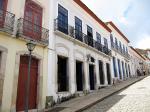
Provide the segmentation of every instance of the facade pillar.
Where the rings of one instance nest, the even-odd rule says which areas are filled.
[[[85,90],[90,90],[89,81],[89,66],[88,68],[89,65],[87,61],[85,60],[83,65],[84,67],[84,78],[85,82],[84,80],[85,84]]]
[[[96,73],[95,71],[96,75],[95,73],[96,77],[96,89],[98,89],[100,84],[100,80],[99,71],[99,60],[95,60],[95,67]]]
[[[75,60],[74,53],[73,49],[70,49],[69,56],[68,70],[69,80],[69,85],[70,91],[72,94],[76,92],[76,82],[75,78],[76,80],[75,71]],[[70,48],[74,48],[72,47],[74,46],[70,47]]]
[[[105,85],[108,85],[107,74],[106,62],[104,61],[103,63],[104,73]]]
[[[121,72],[122,80],[124,80],[124,75],[123,70],[122,61],[120,59],[120,66]]]
[[[116,70],[117,74],[117,78],[118,80],[120,75],[119,72],[118,63],[118,59],[116,57],[115,63],[116,61]]]

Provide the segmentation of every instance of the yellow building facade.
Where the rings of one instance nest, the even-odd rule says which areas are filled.
[[[43,110],[45,107],[47,83],[47,67],[48,55],[49,33],[48,28],[49,2],[48,0],[2,0],[2,6],[0,6],[0,112],[8,112],[23,111],[24,109],[25,96],[25,92],[27,76],[28,56],[29,52],[26,45],[30,41],[32,41],[37,45],[32,53],[31,68],[30,88],[29,92],[33,95],[29,95],[29,109],[34,111],[35,110]]]

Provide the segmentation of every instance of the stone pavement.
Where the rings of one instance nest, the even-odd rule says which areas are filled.
[[[82,112],[150,112],[150,80],[150,76],[149,76],[138,82],[132,85],[125,89],[124,89],[100,102],[85,110]]]
[[[85,96],[75,98],[68,101],[60,104],[51,109],[52,110],[46,111],[49,112],[79,112],[97,103],[114,94],[123,89],[124,89],[129,86],[133,84],[138,81],[139,81],[146,77],[144,76],[139,76],[141,77],[134,78],[130,78],[125,81],[123,81],[120,83],[116,84],[112,86],[109,86],[105,88],[103,88],[99,90],[94,91],[94,92],[89,94]]]

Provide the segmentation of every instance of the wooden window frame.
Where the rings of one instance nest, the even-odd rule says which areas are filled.
[[[23,34],[28,37],[30,37],[34,39],[40,40],[42,35],[42,20],[43,12],[43,8],[33,1],[31,0],[26,0],[24,13],[23,28]],[[28,16],[26,14],[29,9],[33,14],[32,15],[31,21],[26,19]],[[35,15],[38,15],[39,17],[39,24],[35,24]],[[26,22],[28,23],[27,26],[31,25],[32,27],[30,30],[29,27],[26,27]],[[36,30],[35,32],[35,28],[37,28],[37,26],[39,30]],[[37,32],[38,31],[40,32]]]
[[[8,0],[2,0],[2,4],[3,6],[2,9],[0,9],[0,11],[2,11],[2,16],[0,16],[0,28],[4,27],[4,23],[5,23],[6,11],[7,10],[7,3],[8,3]],[[1,12],[0,12],[1,13]],[[1,15],[1,14],[0,14]]]

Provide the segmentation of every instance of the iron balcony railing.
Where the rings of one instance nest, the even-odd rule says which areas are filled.
[[[111,47],[116,51],[125,57],[128,58],[130,57],[128,53],[124,51],[121,47],[117,45],[113,42],[111,42]]]
[[[103,46],[103,52],[107,55],[111,55],[111,51],[110,48],[109,50],[107,46]]]
[[[100,43],[94,40],[93,37],[91,37],[76,29],[73,29],[75,28],[69,25],[63,21],[57,18],[57,19],[54,20],[54,29],[55,31],[59,31],[67,35],[71,36],[71,37],[76,39],[77,40],[78,40],[88,45],[89,46],[94,48],[101,52],[105,53],[107,55],[111,55],[111,50],[108,49],[108,47],[106,47]]]
[[[17,36],[21,38],[27,39],[28,40],[32,40],[40,44],[47,45],[48,45],[49,41],[49,30],[40,26],[41,25],[38,25],[28,20],[26,20],[22,18],[20,18],[19,20],[18,18],[18,23],[17,28],[18,26]]]
[[[7,11],[0,9],[0,30],[8,33],[12,33],[13,32],[15,17],[15,15]]]
[[[101,43],[97,42],[95,42],[95,48],[100,51],[103,52],[103,45]]]

